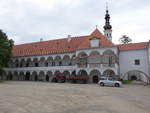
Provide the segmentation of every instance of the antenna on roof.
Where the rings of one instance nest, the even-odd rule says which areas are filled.
[[[43,40],[43,38],[40,38],[40,42],[44,41]]]

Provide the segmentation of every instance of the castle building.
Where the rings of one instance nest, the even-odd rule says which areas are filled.
[[[80,78],[84,77],[88,78],[86,82],[91,83],[97,83],[101,76],[111,76],[117,78],[136,80],[149,81],[150,79],[150,42],[133,43],[116,45],[117,44],[112,43],[112,27],[109,22],[110,16],[107,8],[105,18],[104,32],[104,36],[97,28],[90,34],[85,36],[73,37],[69,37],[62,39],[43,41],[18,45],[13,46],[13,55],[9,63],[9,67],[4,69],[6,73],[2,77],[2,79],[10,80],[29,81],[52,81],[54,78],[64,76],[67,78],[76,77]]]

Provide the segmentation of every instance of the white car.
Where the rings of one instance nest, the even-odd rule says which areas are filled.
[[[106,86],[104,85],[110,86],[121,87],[122,86],[122,82],[118,81],[111,77],[101,77],[99,82],[97,83],[101,86]]]

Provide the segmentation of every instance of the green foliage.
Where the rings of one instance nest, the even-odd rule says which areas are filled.
[[[119,40],[120,44],[127,44],[133,41],[132,40],[132,39],[127,36],[128,35],[123,35]]]
[[[130,80],[123,80],[122,83],[125,84],[129,84],[133,82]]]
[[[0,31],[0,73],[2,73],[2,71],[3,67],[7,67],[7,64],[12,54],[12,48],[14,44],[14,43],[12,39],[9,40],[6,34],[1,30]]]

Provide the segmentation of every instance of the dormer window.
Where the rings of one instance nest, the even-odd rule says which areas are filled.
[[[90,46],[93,47],[99,47],[100,43],[100,38],[94,37],[95,38],[91,38],[90,41]]]

